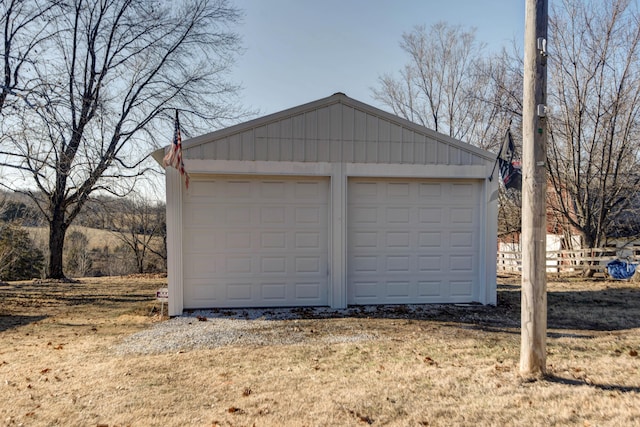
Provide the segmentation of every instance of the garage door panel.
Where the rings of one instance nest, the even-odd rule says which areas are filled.
[[[426,249],[441,248],[443,243],[442,238],[442,233],[438,231],[428,231],[426,232],[419,232],[418,237],[418,249],[424,250]]]
[[[229,200],[244,199],[251,199],[254,192],[253,182],[249,180],[229,180],[219,186],[222,190],[218,195],[214,195],[214,198],[219,198],[219,194],[223,194],[225,199]]]
[[[295,257],[295,273],[299,275],[312,274],[316,275],[321,273],[321,261],[320,257]]]
[[[185,293],[184,296],[186,300],[198,301],[198,304],[192,306],[189,308],[196,308],[215,307],[220,298],[218,297],[222,289],[216,289],[212,284],[210,278],[203,278],[201,279],[192,279],[189,287],[184,289]]]
[[[410,208],[406,207],[390,207],[386,209],[386,219],[389,224],[398,224],[401,226],[406,226],[410,221]]]
[[[226,248],[233,250],[250,250],[256,246],[252,244],[253,238],[251,232],[243,231],[225,231],[224,234],[224,245],[222,249]],[[206,234],[202,234],[206,237]]]
[[[378,220],[378,209],[375,207],[353,207],[353,215],[359,218],[359,224],[376,224]]]
[[[320,182],[303,181],[301,182],[296,182],[293,188],[295,198],[301,200],[309,200],[311,201],[326,197],[326,193],[324,183]]]
[[[294,236],[296,249],[304,251],[307,250],[316,250],[321,248],[322,238],[320,232],[295,232]]]
[[[211,256],[207,254],[202,255],[200,254],[193,254],[184,260],[184,270],[190,272],[190,278],[197,279],[205,279],[217,273],[219,269],[216,267],[216,263],[211,261]]]
[[[375,250],[378,246],[378,232],[374,231],[354,231],[352,235],[352,245],[356,248],[370,248]]]
[[[252,301],[252,292],[253,284],[245,282],[246,283],[228,283],[226,286],[226,300],[230,302],[234,305],[233,303],[239,303],[242,305]]]
[[[409,196],[410,190],[410,183],[406,182],[394,182],[390,183],[382,183],[386,190],[386,196],[390,198],[405,198]]]
[[[453,225],[463,225],[465,224],[470,225],[474,223],[474,209],[472,208],[458,207],[454,207],[450,209],[450,223]]]
[[[185,230],[184,238],[190,242],[190,253],[209,253],[216,249],[216,243],[220,240],[215,238],[216,231],[209,229],[207,230]]]
[[[184,237],[183,247],[185,308],[254,306],[258,307],[308,305],[328,305],[328,179],[289,178],[285,179],[221,177],[195,182],[185,197],[183,221]]]
[[[240,274],[241,275],[248,274],[252,273],[253,269],[253,265],[254,261],[252,256],[240,255],[229,255],[224,258],[224,269],[221,273],[231,276]]]
[[[270,206],[268,207],[262,207],[259,209],[260,217],[260,223],[267,225],[284,225],[286,222],[286,211],[284,207],[278,207]]]
[[[259,194],[265,199],[284,199],[286,195],[286,189],[285,182],[263,182],[259,187]]]
[[[358,201],[362,199],[369,201],[375,201],[378,196],[378,182],[360,182],[362,181],[353,183],[349,188],[349,196],[350,200],[354,201]]]
[[[425,224],[430,224],[441,225],[443,221],[442,208],[436,207],[420,207],[419,210],[419,222]]]
[[[321,208],[315,207],[296,207],[294,213],[294,221],[295,225],[303,227],[310,224],[314,224],[318,225],[322,223],[323,216],[323,212]]]
[[[260,232],[260,249],[264,250],[275,249],[279,251],[287,248],[286,241],[286,232],[282,231],[274,232],[273,230],[268,232]]]
[[[294,287],[295,291],[295,299],[302,301],[309,301],[312,305],[317,303],[321,299],[324,292],[326,292],[324,288],[324,283],[320,281],[314,282],[297,282]]]
[[[473,292],[472,293],[472,288],[473,284],[471,281],[465,280],[463,281],[451,281],[451,285],[450,288],[451,292],[450,293],[452,297],[471,297]]]
[[[286,295],[287,283],[266,283],[261,286],[261,299],[267,301],[271,301],[275,303],[280,303],[286,301]]]
[[[473,195],[477,188],[476,184],[468,183],[452,183],[450,186],[450,197],[453,199],[459,198],[463,200],[473,196]]]
[[[368,282],[366,281],[356,281],[350,284],[353,289],[353,293],[355,298],[361,301],[370,302],[376,303],[378,298],[380,294],[378,287],[379,283],[375,281]]]
[[[384,244],[386,248],[393,249],[409,249],[411,245],[410,244],[410,232],[406,231],[399,232],[395,231],[391,231],[384,234]]]
[[[418,281],[417,284],[417,293],[418,297],[423,297],[429,298],[441,296],[443,292],[441,288],[443,284],[441,281]]]
[[[419,255],[418,258],[418,271],[422,273],[443,273],[443,259],[442,255]]]
[[[458,302],[473,300],[473,286],[478,270],[479,244],[478,236],[480,228],[478,203],[481,184],[477,182],[439,182],[415,179],[350,179],[348,189],[348,304],[385,303]]]
[[[449,237],[450,247],[460,249],[472,249],[476,247],[474,243],[476,234],[471,231],[458,231],[456,232],[450,232]]]
[[[411,283],[408,281],[395,281],[386,283],[386,296],[389,298],[408,298],[411,294],[410,289]]]
[[[274,274],[286,274],[287,270],[287,266],[286,257],[282,256],[277,257],[262,257],[261,264],[260,273],[265,275]]]
[[[442,193],[442,185],[439,183],[420,183],[418,187],[418,194],[420,197],[425,199],[430,198],[435,198],[437,199],[441,197]]]
[[[411,256],[405,255],[400,255],[398,256],[386,256],[386,271],[396,274],[400,274],[404,273],[409,275],[413,269],[411,265],[412,263]]]
[[[369,273],[376,274],[378,271],[378,265],[379,265],[377,256],[354,256],[351,260],[351,266],[354,272],[359,273]]]
[[[296,299],[299,305],[315,305],[322,304],[325,298],[326,290],[326,284],[322,281],[296,281],[292,282],[286,278],[282,280],[263,281],[258,283],[240,281],[236,282],[227,280],[224,284],[217,283],[216,279],[209,278],[200,280],[192,280],[189,287],[185,289],[185,299],[192,301],[189,308],[234,307],[270,307],[291,305],[292,299]]]

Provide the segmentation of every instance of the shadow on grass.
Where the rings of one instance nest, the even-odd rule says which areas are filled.
[[[585,386],[607,391],[616,391],[622,393],[640,393],[640,387],[636,386],[624,386],[613,384],[603,384],[588,382],[581,380],[572,379],[561,377],[554,375],[547,375],[544,379],[549,382],[554,383],[573,386]]]
[[[640,286],[628,282],[623,285],[613,285],[604,289],[584,290],[548,291],[547,296],[547,316],[549,329],[587,330],[596,331],[613,331],[640,328]],[[520,321],[520,286],[510,285],[498,285],[498,306],[505,304],[510,308],[506,314],[510,319]]]
[[[193,311],[191,315],[201,315],[214,318],[228,318],[277,320],[290,319],[367,318],[403,319],[448,322],[474,328],[490,330],[503,330],[511,333],[520,327],[520,286],[514,277],[515,283],[499,284],[497,290],[498,306],[484,306],[480,304],[407,304],[368,306],[353,306],[340,310],[323,307],[311,307],[247,309],[218,309]],[[567,337],[588,339],[592,337],[587,331],[612,331],[640,328],[640,286],[636,283],[609,282],[582,280],[578,283],[569,281],[555,283],[547,294],[548,304],[548,327],[551,331],[549,336],[555,338]],[[0,313],[4,307],[19,308],[17,322],[31,322],[38,318],[31,313],[48,315],[47,307],[91,305],[109,310],[113,307],[155,301],[155,290],[126,287],[110,289],[104,285],[100,286],[84,283],[71,283],[58,285],[34,283],[25,283],[0,288]]]
[[[7,331],[11,329],[23,326],[43,320],[49,317],[44,315],[36,316],[14,315],[0,315],[0,332]]]
[[[333,309],[326,307],[264,308],[249,309],[245,308],[200,310],[186,310],[184,314],[196,317],[276,320],[297,319],[364,318],[402,319],[446,322],[463,325],[467,328],[489,331],[501,331],[507,333],[519,333],[521,316],[520,309],[520,285],[498,285],[498,306],[487,306],[479,304],[414,304],[351,306],[345,309]],[[591,290],[586,287],[548,292],[548,320],[549,338],[570,338],[589,339],[595,336],[582,331],[610,331],[640,328],[640,287],[632,287],[626,284]]]
[[[0,288],[0,297],[23,307],[32,306],[36,307],[40,304],[64,306],[106,304],[134,303],[155,300],[155,290],[137,290],[125,293],[118,289],[111,293],[95,288],[92,284],[80,283],[31,283],[27,282],[13,285],[5,288]]]

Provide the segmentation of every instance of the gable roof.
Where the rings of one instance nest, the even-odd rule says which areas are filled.
[[[424,164],[473,165],[493,163],[497,155],[460,141],[351,98],[342,93],[336,93],[328,97],[183,141],[183,155],[185,159],[242,160],[321,162],[393,163]],[[157,159],[162,156],[159,150],[153,156]]]

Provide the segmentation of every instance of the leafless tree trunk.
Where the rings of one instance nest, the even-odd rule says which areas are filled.
[[[638,150],[640,146],[640,16],[628,0],[564,1],[555,4],[550,22],[551,44],[549,75],[549,104],[553,106],[550,118],[549,170],[551,183],[559,197],[553,206],[582,236],[584,245],[589,248],[598,247],[604,243],[607,231],[615,225],[620,214],[638,197],[640,180]]]
[[[21,174],[36,191],[25,191],[33,198],[49,224],[49,278],[63,278],[63,250],[65,233],[94,191],[125,195],[135,186],[135,179],[145,171],[142,162],[152,148],[170,142],[172,118],[175,108],[183,111],[183,125],[217,126],[241,113],[228,102],[238,89],[223,79],[239,47],[239,38],[228,29],[241,15],[225,0],[187,0],[180,2],[117,0],[101,1],[73,0],[66,2],[52,2],[45,40],[46,54],[32,58],[24,89],[37,106],[9,119],[21,132],[10,135],[14,145],[0,151],[0,166]],[[15,184],[6,180],[2,184],[10,188],[25,188],[24,181],[18,179]]]

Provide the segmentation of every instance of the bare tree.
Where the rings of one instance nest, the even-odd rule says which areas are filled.
[[[89,249],[89,239],[82,231],[76,230],[72,230],[66,237],[66,243],[65,247],[66,269],[69,270],[78,277],[85,277],[89,272],[92,262]]]
[[[16,179],[3,181],[3,185],[10,188],[27,185],[35,191],[23,191],[33,198],[49,225],[49,256],[47,277],[63,279],[63,250],[66,231],[94,191],[125,195],[135,186],[135,178],[146,171],[140,165],[152,147],[166,144],[171,134],[170,127],[174,109],[181,109],[186,126],[216,126],[240,114],[228,98],[237,92],[237,87],[226,82],[225,75],[239,49],[239,38],[229,28],[240,19],[240,13],[225,0],[185,0],[181,2],[158,0],[73,0],[54,4],[42,55],[33,60],[24,90],[37,100],[37,108],[24,110],[23,116],[12,117],[14,128],[21,130],[11,135],[13,146],[0,152],[0,166],[11,169]]]
[[[408,54],[409,61],[397,76],[385,75],[379,78],[380,87],[373,90],[375,98],[391,109],[397,115],[437,131],[484,148],[497,148],[509,122],[515,114],[521,115],[520,109],[516,109],[511,106],[520,95],[514,95],[519,87],[511,84],[512,77],[506,55],[498,55],[487,61],[483,56],[484,44],[476,40],[475,30],[466,31],[459,27],[440,22],[427,29],[420,25],[402,36],[401,48]]]
[[[617,221],[616,217],[628,207],[640,194],[640,182],[638,150],[640,146],[640,17],[628,0],[585,1],[563,0],[554,8],[550,22],[551,44],[549,75],[550,133],[551,143],[548,150],[550,181],[559,197],[552,206],[581,234],[586,247],[597,247],[604,243],[606,232]]]
[[[521,233],[521,208],[522,204],[520,191],[511,189],[507,191],[503,191],[499,193],[498,213],[498,236],[504,240],[508,240]]]
[[[15,97],[21,97],[29,103],[20,78],[30,71],[24,69],[29,67],[36,56],[42,53],[41,45],[51,36],[51,32],[45,29],[51,12],[59,1],[35,1],[13,0],[0,0],[0,26],[2,30],[2,56],[3,76],[0,85],[0,115],[7,105],[16,106],[16,100],[19,107],[23,107],[22,102]]]
[[[135,197],[121,200],[115,207],[119,210],[111,214],[113,234],[131,251],[135,260],[137,273],[145,273],[150,255],[154,255],[166,262],[166,225],[164,205],[156,205],[139,197]]]

